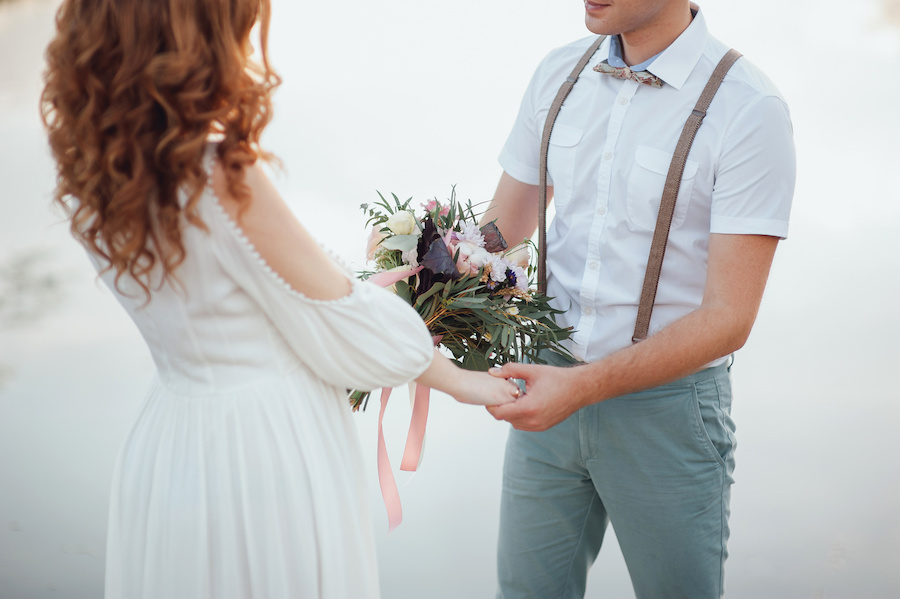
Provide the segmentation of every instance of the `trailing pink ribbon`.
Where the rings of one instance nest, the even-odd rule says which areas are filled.
[[[416,388],[410,425],[403,457],[401,461],[400,470],[415,472],[420,464],[430,401],[430,388],[423,385],[415,384]],[[432,337],[436,346],[441,337]]]
[[[383,418],[391,392],[391,388],[382,388],[381,404],[378,422],[378,441],[377,456],[378,476],[384,503],[388,514],[389,532],[393,531],[402,521],[402,508],[397,487],[388,456],[383,431]]]
[[[396,482],[389,460],[383,430],[383,419],[392,389],[383,387],[381,397],[381,404],[378,423],[378,437],[377,460],[379,483],[388,516],[389,532],[393,531],[402,521],[402,507]],[[423,385],[416,385],[411,421],[400,469],[406,471],[416,471],[421,459],[430,400],[430,388]],[[409,270],[383,272],[371,276],[368,281],[383,287],[391,286],[402,280],[418,274],[424,267],[420,266]],[[435,345],[439,344],[441,337],[432,337]]]
[[[396,482],[387,453],[386,444],[383,432],[383,419],[392,389],[383,387],[381,397],[381,405],[378,423],[378,440],[377,459],[379,483],[388,516],[389,532],[393,531],[402,521],[402,507]],[[424,385],[415,384],[416,388],[410,424],[406,444],[400,466],[400,470],[415,472],[420,464],[430,402],[430,388]],[[435,346],[440,342],[441,336],[432,337]]]

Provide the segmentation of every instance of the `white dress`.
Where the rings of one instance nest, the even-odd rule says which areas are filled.
[[[419,376],[430,363],[434,346],[418,314],[397,297],[368,283],[354,282],[350,295],[334,301],[314,301],[295,291],[267,265],[222,208],[209,185],[199,202],[199,213],[209,232],[189,225],[182,234],[187,257],[176,272],[180,285],[167,283],[153,290],[149,304],[135,283],[123,276],[117,293],[111,272],[102,275],[143,335],[156,363],[157,375],[119,456],[113,476],[108,534],[105,595],[107,599],[225,599],[376,598],[379,594],[373,535],[359,445],[345,390],[399,385]]]

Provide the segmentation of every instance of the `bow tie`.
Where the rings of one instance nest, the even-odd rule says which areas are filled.
[[[657,88],[662,88],[662,80],[658,77],[647,71],[633,71],[629,66],[619,67],[613,67],[605,60],[594,66],[593,70],[616,78],[630,80]]]

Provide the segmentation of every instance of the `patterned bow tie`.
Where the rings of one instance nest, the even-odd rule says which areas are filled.
[[[619,67],[613,67],[605,60],[594,66],[593,70],[597,72],[609,75],[616,78],[630,80],[657,88],[661,88],[663,83],[660,78],[647,71],[633,71],[629,66]]]

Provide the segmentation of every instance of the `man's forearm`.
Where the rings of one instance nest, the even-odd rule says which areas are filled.
[[[573,371],[572,392],[577,395],[582,406],[661,385],[681,378],[699,370],[707,364],[740,348],[744,341],[738,333],[739,327],[722,319],[727,316],[720,310],[701,308],[678,320],[647,339]]]
[[[504,172],[501,177],[491,205],[482,217],[482,224],[491,221],[495,221],[505,239],[511,247],[518,245],[526,238],[530,238],[534,233],[538,223],[539,190],[537,186],[526,184],[516,180]],[[552,195],[552,187],[548,191],[548,197]]]
[[[746,342],[757,314],[778,240],[774,237],[735,235],[712,235],[710,243],[708,281],[702,305],[696,310],[675,321],[647,339],[578,370],[577,395],[583,405],[664,384],[697,371],[710,362],[736,351]]]

